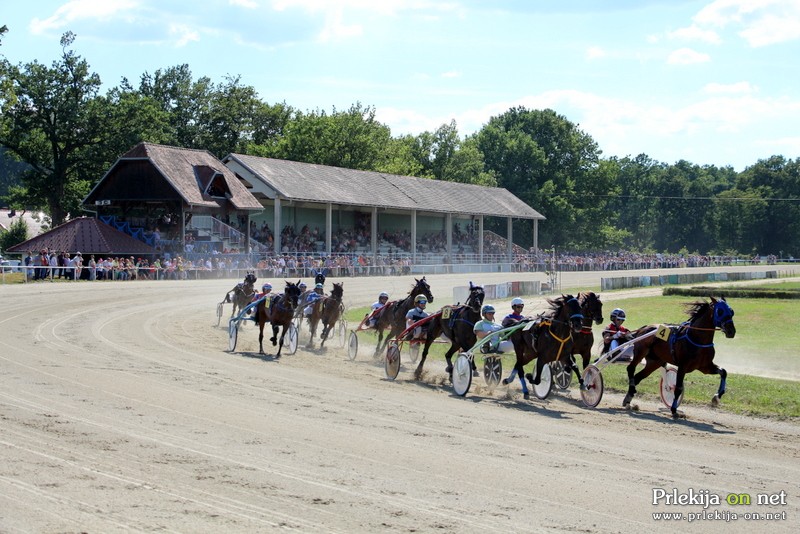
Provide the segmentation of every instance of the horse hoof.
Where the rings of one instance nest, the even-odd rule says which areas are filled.
[[[719,396],[720,395],[716,394],[712,397],[711,404],[711,405],[715,407],[719,406],[720,401]]]
[[[526,400],[530,400],[530,394],[529,392],[525,392],[523,395],[523,398]]]
[[[686,419],[686,416],[684,412],[678,411],[676,411],[672,413],[672,416],[674,420],[682,419]]]
[[[503,379],[502,382],[503,385],[508,385],[509,383],[508,379]]]
[[[452,365],[448,365],[445,370],[446,373],[450,375],[451,375],[453,371],[453,367]]]

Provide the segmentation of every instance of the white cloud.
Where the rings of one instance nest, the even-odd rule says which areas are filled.
[[[230,5],[247,8],[248,9],[254,9],[260,6],[258,4],[255,0],[228,0]]]
[[[685,65],[709,62],[711,58],[708,54],[701,53],[689,48],[681,48],[670,53],[667,59],[667,64],[681,64]]]
[[[756,92],[757,88],[751,86],[749,82],[744,81],[731,84],[710,83],[704,86],[703,91],[709,94],[748,94]]]
[[[169,24],[169,34],[174,41],[176,46],[181,47],[193,41],[199,41],[200,39],[199,33],[195,30],[183,24]]]
[[[32,33],[39,34],[51,31],[59,31],[67,28],[74,22],[87,19],[107,20],[118,14],[138,8],[139,3],[134,0],[72,0],[57,9],[53,15],[45,19],[34,18],[29,26]]]
[[[449,71],[441,74],[441,77],[450,79],[455,78],[461,77],[461,72],[457,71]]]
[[[796,0],[715,0],[698,12],[693,19],[697,26],[706,27],[724,28],[730,25],[739,28],[738,35],[745,39],[752,47],[757,47],[796,40],[800,39],[800,3]]]
[[[588,60],[601,59],[607,57],[607,54],[605,50],[596,46],[594,46],[587,49],[586,53],[586,57]]]
[[[688,27],[679,29],[668,33],[667,36],[672,39],[678,39],[690,41],[698,41],[713,44],[720,44],[722,40],[716,31],[702,28],[696,25],[693,25]]]

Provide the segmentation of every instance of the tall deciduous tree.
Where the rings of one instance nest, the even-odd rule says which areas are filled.
[[[601,246],[604,234],[602,230],[613,216],[604,210],[611,169],[599,167],[600,150],[593,139],[564,117],[551,110],[529,110],[519,106],[491,119],[476,135],[477,145],[483,154],[486,168],[497,176],[498,185],[507,189],[546,216],[548,220],[540,226],[540,246],[546,248],[555,245],[573,248],[587,248]],[[532,242],[532,227],[527,221],[515,233],[525,245]]]
[[[81,168],[87,149],[100,141],[101,124],[96,107],[89,105],[96,97],[101,83],[99,76],[90,72],[88,63],[69,49],[74,40],[74,35],[68,31],[61,39],[62,57],[49,68],[35,61],[24,65],[14,66],[4,59],[0,65],[0,76],[3,89],[0,93],[0,144],[6,147],[17,158],[31,166],[22,177],[22,187],[12,192],[15,201],[31,207],[45,208],[55,226],[63,222],[69,213],[78,213],[80,202],[96,177],[84,174]]]

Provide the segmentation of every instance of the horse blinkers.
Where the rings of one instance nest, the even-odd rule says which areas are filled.
[[[734,311],[727,303],[724,298],[719,300],[713,300],[713,304],[712,308],[713,312],[713,322],[715,327],[720,328],[727,338],[731,338],[735,337],[736,329],[733,321]]]

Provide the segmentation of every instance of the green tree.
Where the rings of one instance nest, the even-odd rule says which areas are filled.
[[[59,225],[69,214],[78,212],[80,202],[96,177],[82,173],[82,163],[89,148],[101,141],[102,123],[95,106],[88,105],[96,98],[101,82],[97,75],[90,72],[88,63],[69,49],[74,40],[74,35],[68,31],[61,39],[62,57],[49,68],[36,61],[23,65],[14,66],[4,59],[0,64],[0,78],[2,85],[0,96],[0,145],[7,147],[16,158],[31,167],[21,177],[22,186],[11,190],[11,202],[35,208],[44,208],[50,215],[53,225]]]
[[[376,170],[388,163],[388,155],[384,149],[389,143],[391,138],[390,129],[375,119],[375,110],[371,107],[363,107],[359,102],[346,111],[338,111],[334,108],[330,114],[320,110],[308,113],[297,113],[293,120],[286,124],[283,135],[274,146],[263,151],[263,155],[289,160],[363,170]]]
[[[20,216],[13,220],[7,231],[3,232],[0,232],[0,250],[4,251],[11,247],[28,240],[28,228],[24,218]]]
[[[423,132],[416,137],[412,150],[412,155],[421,167],[421,176],[429,176],[439,180],[493,186],[497,184],[494,174],[486,171],[483,156],[474,137],[469,137],[462,142],[457,129],[456,123],[453,119],[449,124],[442,125],[434,132]]]
[[[476,134],[477,145],[483,155],[487,170],[496,175],[498,185],[505,188],[547,217],[547,221],[540,225],[540,247],[549,248],[553,246],[585,249],[601,246],[612,217],[606,210],[608,180],[613,177],[613,168],[600,166],[600,150],[593,139],[564,117],[551,110],[529,110],[519,106],[493,118]],[[532,241],[532,228],[528,222],[522,222],[520,230],[514,229],[515,240],[527,247]]]

